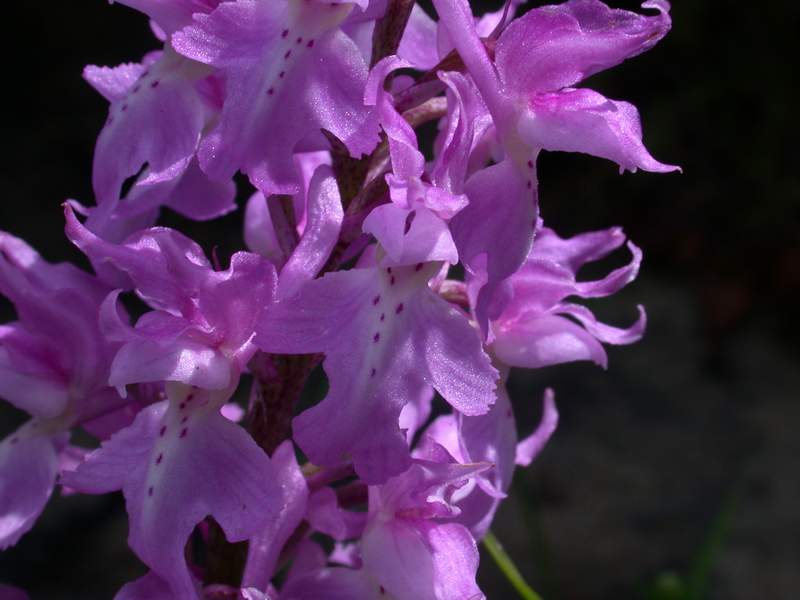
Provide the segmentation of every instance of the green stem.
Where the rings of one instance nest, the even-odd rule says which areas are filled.
[[[483,544],[496,563],[523,600],[543,600],[526,582],[511,558],[506,552],[499,541],[490,530],[488,531],[483,540]]]

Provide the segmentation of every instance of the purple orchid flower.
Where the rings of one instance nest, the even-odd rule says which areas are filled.
[[[184,56],[214,67],[225,80],[226,94],[219,123],[203,140],[199,153],[201,168],[214,179],[227,179],[238,169],[248,174],[254,185],[265,194],[296,194],[300,186],[291,157],[301,141],[311,145],[305,149],[327,148],[319,130],[325,129],[341,140],[355,156],[371,151],[378,142],[377,124],[361,101],[367,77],[367,66],[357,46],[339,27],[351,11],[354,4],[296,0],[238,0],[222,3],[209,14],[195,14],[194,23],[173,35],[171,44]]]
[[[168,44],[163,51],[149,54],[141,64],[127,63],[114,68],[87,66],[83,75],[111,104],[107,121],[98,138],[93,167],[93,185],[100,212],[98,219],[107,219],[116,208],[124,180],[137,174],[146,163],[148,172],[138,181],[138,185],[146,186],[179,179],[190,166],[197,150],[203,130],[216,112],[214,87],[219,84],[209,79],[213,71],[208,67],[179,55]],[[203,212],[215,217],[231,209],[232,196],[212,196],[205,203],[213,202]],[[177,203],[192,215],[191,202]],[[213,186],[205,195],[214,192]]]
[[[673,171],[646,151],[636,108],[574,85],[654,46],[671,27],[667,1],[647,0],[651,16],[610,9],[598,0],[577,0],[536,8],[511,21],[520,0],[475,19],[466,0],[433,0],[442,20],[437,24],[414,2],[387,0],[118,0],[148,16],[163,50],[113,68],[88,66],[83,75],[112,105],[95,149],[93,179],[97,207],[64,204],[67,237],[89,258],[98,276],[46,262],[21,241],[0,231],[0,291],[16,306],[18,321],[0,326],[0,394],[32,418],[0,444],[0,549],[15,544],[39,516],[59,476],[65,494],[123,492],[129,517],[129,545],[150,571],[119,589],[116,600],[197,600],[215,598],[303,600],[479,600],[477,541],[484,537],[519,465],[529,465],[547,444],[559,421],[551,389],[545,392],[541,422],[520,441],[506,383],[511,367],[537,368],[580,359],[607,366],[604,344],[632,344],[645,332],[645,312],[627,329],[602,324],[580,300],[612,295],[637,277],[642,252],[628,241],[631,261],[594,282],[576,278],[583,265],[604,257],[627,242],[619,227],[561,239],[539,219],[536,159],[541,150],[581,152],[615,161],[622,170]],[[194,220],[212,219],[235,210],[234,173],[242,171],[257,188],[243,212],[246,252],[235,252],[227,269],[179,231],[153,226],[163,206]],[[205,519],[214,519],[230,542],[249,541],[241,581],[218,582],[212,562],[233,557],[206,537],[209,569],[188,559],[185,546],[194,533],[209,533]],[[323,400],[294,416],[310,370],[323,355],[329,390]],[[245,410],[227,403],[251,365],[254,380],[247,430],[238,424]],[[431,157],[423,154],[414,124],[439,120]],[[79,426],[102,441],[94,452],[69,445],[70,430]],[[150,309],[131,324],[119,296],[135,292]],[[446,280],[447,274],[461,264],[465,281]],[[445,414],[433,405],[435,392],[448,404]],[[334,546],[326,551],[315,541],[324,535]],[[428,71],[416,79],[398,69]]]
[[[498,386],[496,403],[487,414],[473,417],[456,414],[439,416],[427,428],[414,455],[423,457],[430,452],[431,445],[444,447],[461,464],[480,462],[490,463],[492,468],[480,474],[456,492],[452,500],[461,511],[455,521],[467,526],[476,539],[481,539],[490,527],[497,509],[509,490],[515,467],[530,465],[547,443],[557,427],[558,415],[552,390],[546,390],[543,402],[542,420],[533,432],[522,440],[518,440],[517,426],[505,383],[509,370],[505,368],[502,382]]]
[[[642,338],[646,325],[646,314],[643,307],[639,306],[639,319],[627,329],[621,329],[598,322],[587,307],[564,300],[570,297],[593,298],[612,295],[637,277],[642,253],[631,241],[626,245],[632,254],[631,262],[596,281],[577,281],[576,274],[585,263],[603,258],[625,242],[625,234],[618,228],[582,234],[566,240],[560,238],[550,229],[541,226],[532,251],[522,268],[510,280],[513,297],[501,315],[490,324],[494,340],[491,348],[498,360],[509,366],[536,368],[578,360],[590,360],[605,368],[608,362],[602,344],[631,344]]]
[[[109,381],[118,388],[134,382],[167,381],[167,400],[141,411],[132,425],[121,431],[92,454],[73,473],[65,474],[64,483],[79,491],[96,494],[123,489],[130,518],[130,544],[144,562],[170,586],[177,598],[190,598],[194,587],[183,557],[183,547],[194,526],[208,514],[213,514],[231,540],[247,539],[264,530],[281,510],[281,499],[269,459],[246,432],[219,413],[238,382],[239,375],[256,349],[252,343],[255,321],[275,293],[275,267],[259,256],[248,253],[234,254],[229,271],[215,271],[199,247],[186,237],[165,228],[146,230],[118,245],[104,241],[83,227],[66,204],[67,236],[96,262],[108,262],[125,274],[138,294],[156,310],[142,316],[133,329],[120,319],[116,291],[107,297],[101,310],[101,323],[111,338],[123,342],[111,365]]]
[[[393,172],[386,176],[391,202],[374,208],[363,223],[363,231],[373,234],[387,253],[382,266],[398,266],[434,261],[458,262],[458,253],[447,223],[467,204],[466,196],[462,193],[466,171],[466,160],[472,141],[472,124],[468,120],[458,89],[466,81],[442,74],[442,78],[452,90],[448,136],[429,174],[425,175],[425,158],[419,150],[415,133],[411,127],[392,105],[391,94],[383,90],[384,79],[393,70],[409,65],[393,55],[380,61],[370,74],[364,101],[369,105],[376,105],[380,124],[387,135]]]
[[[206,391],[180,383],[169,383],[167,387],[168,400],[153,405],[141,411],[131,426],[118,432],[88,456],[75,471],[64,473],[62,480],[65,485],[84,493],[106,493],[121,489],[125,497],[129,521],[129,545],[152,571],[168,584],[176,599],[196,599],[196,587],[185,561],[184,546],[194,527],[208,515],[213,516],[225,532],[227,539],[233,541],[249,539],[265,529],[281,512],[281,495],[270,459],[244,430],[219,413],[231,390]]]
[[[116,299],[119,292],[112,293],[104,302],[101,313],[101,323],[111,338],[123,343],[111,366],[110,384],[120,387],[133,383],[156,381],[177,381],[207,389],[225,390],[238,382],[238,377],[256,350],[252,340],[256,320],[275,292],[275,268],[260,256],[245,252],[234,253],[228,271],[215,271],[199,246],[178,232],[163,228],[144,230],[121,244],[112,244],[101,239],[79,223],[70,206],[66,204],[67,236],[96,263],[107,263],[125,275],[129,286],[155,310],[144,315],[133,328],[121,319]]]
[[[415,459],[408,470],[383,484],[369,487],[369,511],[358,558],[348,560],[347,567],[326,567],[318,558],[316,566],[305,565],[301,572],[292,573],[281,592],[281,600],[308,600],[319,597],[358,600],[378,600],[389,597],[399,600],[447,600],[484,598],[474,579],[479,559],[475,540],[465,526],[452,521],[461,512],[452,500],[458,489],[466,484],[477,474],[491,467],[488,463],[458,465],[443,447],[437,447],[431,451],[430,460]]]
[[[332,467],[351,459],[359,476],[367,483],[379,483],[409,467],[410,459],[406,439],[398,424],[402,407],[421,394],[429,383],[450,403],[465,414],[484,414],[493,402],[496,374],[466,318],[432,291],[427,284],[440,267],[435,263],[413,267],[381,268],[358,268],[330,274],[305,284],[296,295],[271,307],[262,316],[255,343],[266,352],[291,353],[325,352],[325,367],[331,383],[328,396],[319,404],[296,417],[293,426],[295,440],[315,464]]]
[[[48,264],[25,242],[0,231],[0,292],[14,303],[19,321],[0,326],[0,396],[33,418],[0,443],[0,548],[11,546],[32,527],[51,495],[57,475],[73,454],[80,453],[68,444],[70,428],[120,407],[124,402],[107,382],[111,358],[119,347],[118,343],[105,339],[98,328],[97,316],[100,305],[109,290],[101,281],[69,264]]]
[[[436,0],[435,4],[445,27],[487,105],[506,155],[505,160],[474,175],[466,186],[470,205],[453,220],[452,229],[461,258],[472,273],[483,273],[485,288],[478,299],[477,316],[484,332],[490,319],[498,315],[507,296],[503,282],[521,266],[531,246],[536,219],[536,156],[541,149],[584,152],[616,161],[622,169],[665,172],[679,169],[653,160],[642,144],[638,111],[628,103],[609,100],[590,90],[570,88],[583,79],[651,48],[670,29],[669,4],[662,0],[647,2],[642,6],[659,10],[658,16],[650,17],[608,8],[598,0],[573,0],[562,5],[534,9],[507,27],[498,38],[493,62],[475,30],[473,18],[466,0]],[[493,242],[503,230],[509,243],[498,245]]]

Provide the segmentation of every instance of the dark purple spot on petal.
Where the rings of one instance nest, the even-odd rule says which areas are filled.
[[[111,115],[110,114],[107,120],[107,124],[109,125],[113,123],[114,117]]]
[[[285,60],[289,58],[291,54],[291,50],[287,50],[283,57],[284,59]]]
[[[382,323],[385,319],[385,315],[383,312],[380,316],[380,320]]]
[[[185,402],[188,403],[192,401],[194,397],[194,394],[189,394],[186,398]]]
[[[128,108],[128,104],[126,103],[121,106],[121,111],[123,112],[127,110]]]
[[[188,416],[182,418],[180,423],[183,424],[187,422],[188,420]]]
[[[390,274],[392,273],[392,268],[390,267],[388,268],[387,269],[387,273]]]
[[[136,93],[140,90],[140,86],[138,83],[137,86],[136,84],[132,90],[133,95],[134,94]]]
[[[418,263],[415,267],[415,271],[419,271],[423,268],[424,264],[422,263]]]
[[[289,31],[288,29],[284,29],[281,35],[282,38],[286,38],[288,35]]]
[[[154,80],[150,85],[150,87],[154,89],[155,88],[159,86],[160,82],[159,80]]]
[[[306,45],[309,48],[313,48],[314,44],[315,43],[313,39],[311,40],[309,40]]]
[[[394,285],[396,281],[395,277],[393,274],[390,279],[390,285]]]
[[[511,418],[512,416],[512,410],[510,407],[506,412],[506,416],[507,418]]]
[[[19,442],[19,438],[15,437],[14,437],[10,439],[10,444],[13,445],[17,444]]]
[[[397,314],[400,314],[403,310],[404,309],[404,305],[405,304],[402,303],[398,304],[395,310],[396,315]]]
[[[530,169],[533,169],[534,165],[532,161],[528,159],[527,164]]]
[[[378,587],[381,595],[385,595],[386,591],[384,587],[382,585]]]
[[[269,88],[267,91],[267,94],[271,96],[274,94],[274,90],[273,88]]]
[[[188,428],[185,427],[181,430],[180,437],[181,438],[187,437],[186,436],[188,432]]]
[[[155,462],[156,465],[160,464],[162,462],[163,458],[163,453],[160,453],[157,458]]]
[[[380,301],[380,295],[376,295],[373,299],[373,305],[377,305]]]
[[[373,337],[373,340],[376,344],[380,339],[380,333],[378,332],[376,332]]]
[[[166,431],[166,426],[162,426],[159,432],[159,436],[162,437],[165,435]]]
[[[529,180],[527,182],[527,188],[530,189],[532,188],[532,182],[533,181]]]
[[[179,410],[182,410],[186,408],[186,402],[183,402],[179,404]]]
[[[148,496],[152,496],[154,491],[153,485],[148,488]]]
[[[296,40],[297,45],[298,44],[301,44],[303,40],[303,38],[302,37],[298,37]]]
[[[372,368],[370,373],[370,377],[374,377],[376,374],[376,369],[374,368]]]
[[[279,74],[279,78],[281,78],[282,79],[285,75],[285,71],[281,71]]]
[[[141,74],[140,79],[142,79],[148,76],[149,74],[149,70],[146,70]]]

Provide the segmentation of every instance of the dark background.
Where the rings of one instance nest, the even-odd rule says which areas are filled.
[[[547,449],[530,469],[518,472],[511,496],[502,509],[494,529],[523,572],[546,599],[790,599],[800,597],[799,428],[800,423],[797,300],[800,289],[800,205],[795,126],[798,7],[793,1],[756,4],[675,0],[672,32],[655,49],[585,83],[610,97],[634,102],[642,114],[645,144],[659,161],[681,164],[684,175],[618,174],[613,163],[579,155],[544,154],[539,164],[542,216],[563,235],[620,224],[646,254],[641,277],[620,295],[591,304],[599,316],[622,326],[635,318],[635,303],[646,304],[651,324],[646,338],[636,346],[610,349],[609,371],[578,363],[512,376],[512,394],[524,432],[538,419],[541,392],[548,384],[556,389],[561,425]],[[98,1],[15,3],[6,8],[2,41],[4,113],[1,180],[0,227],[26,239],[52,261],[81,259],[63,237],[60,203],[71,196],[91,205],[90,171],[93,143],[106,115],[106,102],[79,77],[85,63],[112,65],[138,58],[156,46],[145,19],[126,8]],[[122,583],[144,571],[125,544],[127,529],[121,497],[54,498],[33,531],[0,557],[0,581],[26,586],[34,599],[110,598]],[[240,244],[241,214],[210,223],[187,223],[168,213],[163,222],[184,228],[208,249],[215,244],[228,254]],[[514,598],[514,593],[485,556],[479,577],[489,598]],[[3,406],[2,436],[19,422],[21,415]],[[10,305],[0,298],[0,323],[14,318]],[[635,9],[635,2],[610,2],[613,6]]]

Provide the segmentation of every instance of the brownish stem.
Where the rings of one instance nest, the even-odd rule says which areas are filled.
[[[280,355],[257,352],[248,365],[254,378],[246,421],[247,427],[257,444],[271,456],[284,440],[291,439],[291,425],[295,407],[310,374],[322,359],[322,355]],[[353,159],[344,144],[329,132],[323,130],[331,146],[332,167],[336,178],[347,220],[339,241],[320,275],[338,269],[345,250],[360,234],[360,222],[373,207],[385,201],[388,191],[383,175],[389,167],[385,138],[372,155]],[[239,587],[247,556],[247,544],[228,544],[219,525],[211,520],[209,527],[205,584],[223,584]],[[373,39],[372,64],[396,52],[415,0],[390,0],[384,17],[376,23]],[[268,201],[268,207],[281,249],[287,258],[298,242],[292,199],[288,196],[273,196]],[[434,99],[422,105],[430,96],[407,107],[413,109],[407,116],[412,126],[442,116],[447,111],[443,99]],[[337,490],[344,505],[364,504],[366,500],[366,486],[350,484]],[[294,545],[308,533],[308,523],[303,523],[285,546],[282,560],[286,559]]]
[[[383,17],[377,21],[374,29],[371,62],[372,67],[383,58],[395,54],[400,42],[412,9],[416,0],[389,0],[386,11]]]
[[[279,355],[260,352],[254,356],[249,365],[254,377],[250,400],[247,425],[254,439],[270,456],[281,443],[291,437],[291,421],[293,417],[294,407],[304,387],[307,378],[321,359],[321,355]]]
[[[351,201],[358,195],[364,184],[373,155],[361,158],[355,158],[351,157],[348,149],[341,141],[328,131],[322,130],[331,146],[332,167],[339,189],[343,208],[346,212]]]

